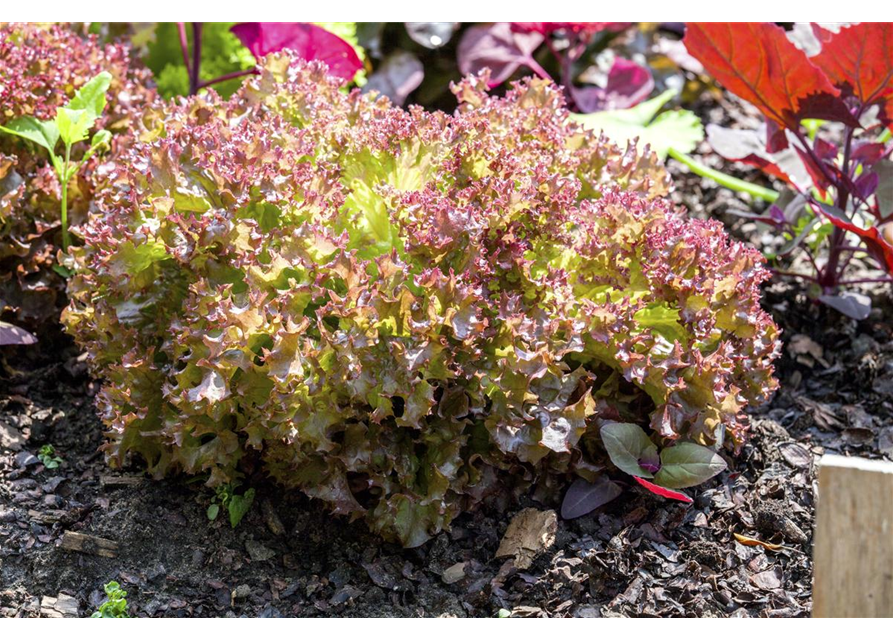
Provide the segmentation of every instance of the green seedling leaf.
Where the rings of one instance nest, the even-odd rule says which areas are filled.
[[[671,148],[684,154],[693,151],[704,138],[704,130],[699,118],[692,112],[684,110],[668,111],[659,115],[660,109],[676,95],[675,90],[668,90],[658,96],[629,109],[605,111],[588,114],[572,114],[570,118],[595,132],[604,132],[607,137],[619,143],[638,139],[637,146],[640,150],[647,143],[660,159],[665,159]]]
[[[121,589],[118,582],[112,581],[103,586],[106,594],[107,598],[100,606],[98,610],[91,615],[91,618],[129,618],[128,611],[128,604],[126,598],[127,592]]]
[[[82,86],[76,93],[74,97],[67,106],[71,110],[82,110],[91,115],[94,121],[101,114],[106,105],[106,93],[111,83],[112,77],[110,73],[105,71],[100,73]]]
[[[657,448],[639,425],[628,423],[610,423],[601,428],[601,437],[611,461],[621,470],[631,475],[648,478],[654,477],[652,473],[640,466],[639,460],[652,458],[657,456]]]
[[[253,502],[255,495],[255,491],[253,488],[248,490],[242,495],[232,495],[229,502],[228,511],[232,528],[237,527],[240,522],[249,510]]]
[[[80,109],[72,109],[63,107],[58,109],[55,120],[60,136],[65,144],[69,146],[81,141],[87,139],[89,131],[96,119],[88,111]]]
[[[674,489],[686,488],[700,484],[713,477],[727,468],[726,462],[712,449],[690,442],[681,442],[671,447],[665,448],[661,453],[661,468],[654,477],[655,483],[663,487]]]
[[[0,126],[0,131],[29,140],[48,150],[52,156],[60,135],[60,133],[56,123],[51,121],[43,122],[31,116],[24,116],[11,121],[4,126]]]
[[[213,502],[208,508],[207,512],[207,516],[209,520],[215,520],[219,514],[220,508],[219,504]]]

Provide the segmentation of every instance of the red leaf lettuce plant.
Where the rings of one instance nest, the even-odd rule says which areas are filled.
[[[141,126],[141,111],[156,99],[149,72],[130,60],[129,48],[121,44],[100,44],[95,37],[82,35],[60,25],[4,24],[0,26],[0,162],[0,312],[4,318],[36,330],[47,321],[55,321],[64,303],[64,278],[53,269],[59,267],[55,253],[68,242],[68,227],[80,224],[92,210],[93,194],[107,179],[109,164],[129,145]],[[101,156],[95,152],[107,146],[107,153]],[[91,131],[105,131],[87,138]]]
[[[792,202],[774,204],[765,214],[754,217],[786,235],[788,241],[780,253],[787,254],[799,247],[812,267],[813,273],[786,273],[810,282],[816,298],[855,318],[864,319],[870,311],[870,299],[845,290],[847,286],[869,281],[892,282],[893,264],[893,166],[888,129],[893,121],[893,26],[889,23],[865,23],[844,27],[836,33],[812,24],[812,49],[819,52],[810,57],[790,40],[782,28],[769,23],[691,23],[686,27],[685,46],[726,89],[755,105],[766,118],[766,127],[759,131],[732,131],[708,126],[709,140],[716,151],[727,158],[754,165],[790,184],[800,195]],[[878,279],[858,280],[845,277],[855,255],[871,258],[887,275]],[[778,194],[764,189],[754,195],[774,202]],[[822,123],[837,123],[835,130]],[[697,169],[689,159],[679,158]]]
[[[583,113],[632,107],[647,98],[655,86],[649,69],[629,60],[616,57],[603,86],[578,86],[575,82],[583,56],[594,47],[602,46],[616,34],[628,28],[631,23],[501,23],[470,27],[463,35],[458,48],[459,69],[465,74],[475,74],[488,67],[491,73],[490,88],[495,87],[506,81],[520,68],[528,68],[542,78],[552,79],[548,71],[536,60],[537,53],[544,45],[561,72],[557,80],[564,88],[566,101],[573,110]]]
[[[772,392],[778,329],[759,305],[759,286],[767,275],[758,251],[730,241],[718,222],[688,220],[663,198],[669,188],[668,175],[652,153],[621,149],[569,121],[560,89],[539,78],[517,83],[502,99],[487,95],[487,77],[466,80],[453,88],[461,104],[455,115],[394,107],[384,98],[345,92],[323,65],[270,55],[256,76],[227,102],[210,93],[167,108],[158,135],[134,145],[85,232],[64,320],[103,382],[96,402],[108,429],[107,456],[114,465],[137,453],[157,477],[170,472],[208,473],[210,486],[226,485],[247,468],[262,468],[280,483],[324,501],[334,512],[365,519],[372,529],[409,547],[421,544],[475,504],[535,487],[542,499],[553,496],[573,477],[595,483],[613,469],[603,430],[618,422],[633,424],[665,451],[634,474],[644,477],[686,443],[736,450],[748,435],[744,408]]]

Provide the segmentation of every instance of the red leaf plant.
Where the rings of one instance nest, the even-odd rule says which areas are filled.
[[[591,44],[600,36],[607,40],[630,27],[632,23],[548,23],[501,22],[487,25],[474,26],[465,31],[457,52],[459,67],[464,74],[477,74],[487,67],[490,71],[490,87],[495,87],[506,81],[520,68],[527,68],[543,78],[553,79],[537,58],[541,53],[553,59],[560,69],[559,83],[564,87],[566,100],[574,110],[584,113],[613,109],[625,109],[636,105],[648,97],[655,85],[650,70],[635,62],[617,57],[607,75],[605,86],[575,85],[577,69]]]
[[[810,281],[814,297],[857,318],[865,318],[870,310],[866,297],[844,290],[849,285],[870,282],[893,282],[893,246],[886,231],[893,215],[893,163],[889,158],[893,150],[888,129],[893,121],[893,23],[863,23],[843,27],[836,33],[813,24],[815,55],[810,57],[794,43],[781,27],[768,23],[688,23],[684,45],[726,89],[755,105],[766,118],[766,132],[731,132],[714,126],[707,129],[713,148],[726,158],[751,164],[787,182],[802,196],[794,207],[776,203],[762,221],[770,223],[789,238],[785,251],[801,247],[814,273],[786,273]],[[847,280],[845,274],[853,259],[859,255],[873,261],[886,275],[865,280]],[[822,255],[816,252],[817,243],[804,242],[812,232],[820,232],[823,224],[832,226]],[[833,127],[806,128],[806,118],[839,123],[843,132],[836,135]]]

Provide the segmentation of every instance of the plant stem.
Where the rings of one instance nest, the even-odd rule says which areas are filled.
[[[814,282],[818,281],[816,277],[807,274],[803,274],[794,272],[785,271],[769,267],[770,271],[776,276],[785,276],[798,278]]]
[[[746,193],[756,198],[772,203],[776,201],[780,195],[777,191],[755,185],[710,168],[698,162],[689,156],[671,148],[668,152],[669,156],[680,162],[697,175],[708,178],[733,191]]]
[[[830,240],[829,256],[823,273],[820,278],[820,283],[826,292],[832,290],[838,286],[844,271],[849,263],[849,258],[839,269],[841,253],[840,248],[845,244],[845,230],[835,225]],[[846,135],[843,160],[841,170],[845,176],[849,176],[851,147],[854,130],[848,126]],[[849,198],[849,193],[843,180],[836,182],[829,180],[830,184],[835,184],[837,190],[836,205],[840,210],[845,212]],[[820,162],[814,155],[814,162]]]
[[[883,277],[881,278],[872,278],[843,281],[838,282],[838,285],[867,284],[868,283],[878,283],[893,284],[893,278],[887,277]]]
[[[177,26],[179,37],[179,41],[185,67],[188,75],[191,75],[189,56],[189,51],[185,25],[183,22],[178,22]]]
[[[68,182],[70,177],[69,172],[70,152],[71,146],[66,143],[63,171],[61,190],[61,215],[62,237],[62,246],[63,252],[67,252],[70,244],[68,228],[67,212],[67,196]]]
[[[207,81],[199,82],[199,89],[208,87],[208,86],[229,80],[234,79],[248,75],[255,75],[258,73],[256,68],[255,68],[231,72]]]
[[[189,70],[190,74],[190,95],[195,95],[198,91],[200,87],[200,74],[202,43],[202,31],[203,23],[199,22],[192,23],[193,33],[192,65]]]

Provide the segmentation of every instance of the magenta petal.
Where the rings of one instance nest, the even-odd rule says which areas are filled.
[[[683,493],[662,487],[643,479],[639,477],[635,477],[635,480],[642,486],[653,493],[663,497],[688,503],[692,503],[693,499]]]
[[[363,63],[352,46],[340,37],[310,23],[249,22],[235,25],[230,29],[258,60],[269,54],[288,49],[301,59],[322,61],[328,65],[331,74],[348,82],[353,79],[358,71],[363,68]]]

